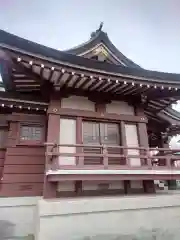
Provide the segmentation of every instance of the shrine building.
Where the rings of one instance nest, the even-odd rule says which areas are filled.
[[[24,39],[4,31],[0,29],[0,69],[2,80],[0,90],[0,197],[13,197],[40,196],[44,198],[77,197],[107,195],[120,195],[137,193],[156,193],[155,180],[167,181],[170,189],[176,180],[180,179],[180,158],[175,149],[169,148],[168,142],[169,136],[179,133],[180,114],[170,107],[178,100],[180,95],[180,74],[176,74],[146,70],[122,54],[113,44],[101,27],[92,33],[88,41],[66,51],[59,51]]]

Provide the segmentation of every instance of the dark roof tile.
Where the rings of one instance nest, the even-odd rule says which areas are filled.
[[[89,68],[96,70],[100,70],[112,73],[131,75],[133,76],[149,78],[162,82],[168,82],[166,81],[180,83],[180,74],[167,73],[163,72],[153,71],[142,69],[144,68],[125,67],[118,65],[107,63],[85,58],[61,51],[48,47],[36,43],[22,38],[9,33],[2,30],[0,30],[0,46],[6,45],[9,48],[15,48],[20,51],[25,51],[31,55],[39,55],[48,58],[54,59],[55,61],[59,61],[76,65],[80,67],[84,67]]]

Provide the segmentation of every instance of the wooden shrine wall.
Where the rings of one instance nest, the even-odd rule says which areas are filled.
[[[9,130],[8,135],[6,152],[0,152],[0,166],[1,172],[0,193],[0,197],[7,197],[30,196],[37,196],[42,195],[43,187],[44,176],[45,154],[45,148],[43,143],[33,144],[28,144],[28,141],[23,143],[19,142],[19,138],[20,124],[33,124],[39,124],[44,127],[44,138],[45,136],[45,130],[46,118],[45,116],[24,114],[13,114],[12,120],[9,124]]]

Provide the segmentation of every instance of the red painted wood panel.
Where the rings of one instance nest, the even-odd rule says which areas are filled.
[[[3,184],[6,183],[43,183],[44,178],[44,174],[28,174],[22,173],[24,174],[4,174],[3,177]]]
[[[0,159],[4,159],[5,157],[5,150],[0,150]]]
[[[7,183],[2,185],[0,193],[0,197],[10,197],[15,196],[13,197],[26,196],[41,196],[42,194],[42,184],[40,183],[16,183],[18,184],[11,183]]]
[[[30,115],[21,113],[23,114],[14,114],[16,119],[9,123],[9,129],[6,154],[0,151],[0,174],[2,171],[2,180],[0,184],[0,197],[34,196],[42,195],[44,178],[45,154],[45,146],[42,144],[32,145],[28,145],[28,142],[20,145],[19,142],[19,136],[20,124],[36,122],[42,126],[45,126],[46,116]],[[5,159],[5,161],[2,160]]]
[[[7,151],[6,155],[11,156],[45,156],[45,147],[43,146],[44,147],[36,146],[38,147],[26,146],[17,146],[15,147],[9,147],[7,150]]]
[[[1,165],[0,167],[0,182],[1,180],[3,171],[3,167]]]
[[[44,173],[44,165],[40,164],[42,165],[7,165],[5,169],[4,170],[4,174],[12,173],[13,174],[18,174],[16,173],[25,174],[39,174],[37,173],[42,174]]]
[[[0,181],[1,183],[1,179],[3,175],[3,170],[5,158],[5,150],[0,150]]]
[[[21,156],[23,155],[18,156],[10,155],[12,156],[7,156],[6,159],[6,163],[4,164],[9,165],[40,165],[40,164],[44,165],[45,163],[45,157],[43,156]]]
[[[5,154],[5,150],[0,150],[0,167],[4,165]]]
[[[4,165],[4,158],[0,158],[0,167],[3,167]]]

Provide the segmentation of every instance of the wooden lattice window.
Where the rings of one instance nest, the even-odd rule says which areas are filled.
[[[21,125],[20,128],[20,141],[27,141],[38,142],[42,142],[43,140],[43,128],[42,126],[32,125]]]
[[[116,145],[120,145],[119,124],[109,123],[105,123],[91,122],[85,121],[83,124],[83,142],[86,144],[97,144]]]
[[[119,147],[121,143],[120,140],[120,133],[119,124],[114,123],[100,122],[96,122],[84,121],[83,124],[83,143],[86,145],[93,145],[93,148],[92,146],[88,146],[84,147],[84,153],[101,154],[102,152],[102,148],[98,147],[98,145],[105,145],[107,146],[107,150],[109,154],[119,154],[120,156],[121,150]],[[96,156],[92,157],[93,156],[88,156],[84,158],[84,164],[87,165],[96,165],[94,164],[101,165],[103,162],[103,158],[101,157]],[[114,157],[109,157],[109,164],[119,164],[119,160],[120,161],[117,157],[113,158]]]

